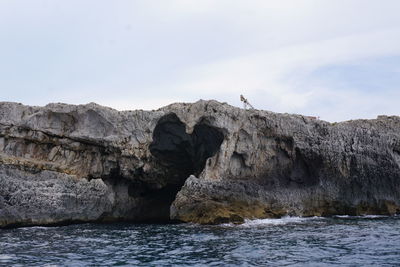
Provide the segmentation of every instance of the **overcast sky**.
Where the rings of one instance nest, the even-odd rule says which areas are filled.
[[[196,0],[162,0],[158,1],[106,0],[0,0],[0,101],[13,101],[31,105],[44,105],[50,102],[62,102],[76,104],[95,102],[121,110],[132,109],[155,109],[173,102],[191,102],[201,99],[214,99],[241,107],[239,95],[244,94],[257,109],[320,116],[323,120],[336,121],[360,118],[373,118],[380,114],[400,115],[400,0],[278,0],[274,1]]]

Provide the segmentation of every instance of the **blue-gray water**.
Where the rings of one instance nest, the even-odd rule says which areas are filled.
[[[241,225],[204,226],[189,224],[167,225],[103,224],[86,224],[57,227],[32,227],[0,230],[0,266],[21,265],[34,266],[38,265],[57,266],[69,265],[74,266],[89,265],[172,266],[170,265],[211,266],[239,265],[243,266],[300,265],[313,266],[336,265],[361,266],[391,266],[400,265],[400,217],[345,217],[343,218],[289,218],[251,221]]]

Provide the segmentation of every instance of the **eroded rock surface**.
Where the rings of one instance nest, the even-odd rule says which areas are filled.
[[[92,103],[85,105],[50,104],[44,107],[33,107],[7,102],[0,103],[0,226],[47,224],[94,221],[108,221],[167,222],[171,220],[205,223],[240,222],[247,218],[279,217],[285,215],[310,216],[327,216],[337,214],[395,214],[400,212],[400,117],[381,116],[374,120],[358,120],[333,124],[298,115],[282,114],[256,110],[244,110],[214,101],[199,101],[192,104],[176,103],[155,111],[118,111]]]

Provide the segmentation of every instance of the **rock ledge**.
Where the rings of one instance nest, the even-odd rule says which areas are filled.
[[[195,103],[176,103],[155,111],[119,111],[92,103],[84,105],[50,104],[44,107],[35,107],[0,101],[0,226],[38,225],[101,221],[163,222],[176,221],[203,223],[242,222],[246,218],[272,218],[286,215],[309,216],[380,214],[392,215],[400,212],[400,118],[396,116],[381,116],[373,120],[356,120],[333,124],[299,115],[281,114],[257,110],[244,110],[214,101],[201,100]]]

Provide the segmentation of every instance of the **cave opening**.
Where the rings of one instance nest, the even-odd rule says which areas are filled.
[[[207,159],[215,155],[219,150],[224,138],[224,136],[220,129],[209,125],[206,121],[202,120],[195,126],[191,134],[187,134],[185,124],[178,118],[176,114],[172,113],[166,115],[159,120],[153,132],[153,140],[149,148],[151,153],[161,168],[163,177],[168,184],[158,191],[152,193],[158,198],[157,203],[163,210],[163,217],[167,216],[169,221],[169,212],[170,206],[187,178],[191,175],[198,176],[204,169]]]
[[[192,134],[187,134],[185,130],[185,125],[175,114],[171,113],[161,118],[155,128],[153,135],[153,141],[149,147],[152,155],[164,166],[174,171],[174,174],[178,174],[185,179],[192,174],[198,176],[204,168],[207,159],[215,155],[223,142],[224,136],[218,128],[210,126],[202,122],[198,123],[194,128]]]

